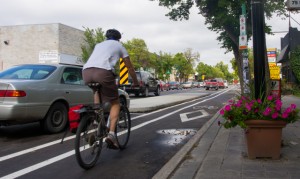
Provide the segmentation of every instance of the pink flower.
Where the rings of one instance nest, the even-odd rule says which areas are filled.
[[[282,114],[282,118],[286,118],[290,115],[289,114],[285,112]]]
[[[296,104],[291,104],[290,107],[292,109],[296,109],[297,105],[296,107]]]
[[[231,110],[231,106],[230,105],[226,105],[225,108],[226,111],[230,111]]]
[[[268,116],[270,114],[271,110],[270,106],[269,108],[268,106],[263,113],[264,116]]]
[[[276,102],[275,110],[276,109],[278,111],[280,111],[282,106],[281,100],[280,102]]]
[[[286,113],[287,113],[287,114],[291,112],[291,108],[290,107],[286,108],[287,109],[283,112]]]
[[[272,114],[272,118],[275,119],[278,117],[278,113],[276,112]]]
[[[251,104],[247,103],[246,104],[245,106],[248,111],[252,110],[251,109]]]
[[[267,100],[271,101],[273,99],[273,95],[272,97],[271,95],[267,97]]]
[[[260,105],[262,103],[261,99],[257,99],[257,101]]]
[[[220,112],[221,115],[224,115],[224,109],[221,109]]]

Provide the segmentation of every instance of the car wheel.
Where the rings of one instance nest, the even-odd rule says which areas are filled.
[[[206,88],[206,90],[209,90],[209,88]]]
[[[161,95],[160,94],[160,90],[158,86],[154,94],[157,96]]]
[[[144,97],[148,97],[149,93],[149,89],[150,88],[146,87],[144,92],[143,95]]]
[[[46,116],[42,122],[43,123],[41,123],[44,130],[49,133],[57,133],[62,131],[66,127],[68,119],[68,111],[66,106],[62,103],[54,103],[50,108]]]

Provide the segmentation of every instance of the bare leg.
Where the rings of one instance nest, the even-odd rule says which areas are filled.
[[[110,117],[110,131],[114,132],[115,131],[115,127],[116,127],[117,120],[119,116],[120,107],[119,100],[116,100],[111,102]]]
[[[100,97],[98,92],[94,92],[94,104],[99,104],[100,102]]]

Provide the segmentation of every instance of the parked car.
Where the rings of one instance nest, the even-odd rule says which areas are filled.
[[[193,88],[193,83],[190,81],[182,83],[183,90],[184,89]]]
[[[200,85],[200,82],[194,82],[194,87],[198,88],[202,87]]]
[[[200,87],[203,88],[204,88],[204,82],[199,82]]]
[[[128,82],[129,80],[129,83],[128,84],[120,85],[120,89],[125,88],[125,91],[130,94],[135,94],[133,95],[138,96],[141,94],[145,97],[147,97],[148,96],[150,92],[154,92],[155,95],[158,96],[160,95],[160,85],[157,79],[153,77],[153,76],[150,72],[144,71],[136,71],[137,78],[139,82],[140,86],[136,87],[132,87],[131,85],[133,82],[129,74]]]
[[[160,88],[161,91],[169,91],[170,89],[169,83],[167,83],[161,80],[159,80]]]
[[[56,133],[62,131],[66,126],[68,122],[68,111],[70,107],[80,104],[93,104],[93,92],[88,86],[84,85],[82,78],[82,67],[78,66],[58,64],[25,64],[21,65],[15,66],[0,73],[0,125],[6,125],[21,124],[40,121],[42,127],[49,133]],[[124,90],[119,90],[120,101],[129,107],[130,103],[129,95]]]
[[[180,90],[178,89],[182,89],[182,87],[179,82],[174,81],[170,81],[169,83],[168,81],[169,87],[170,89],[174,90],[175,89]]]

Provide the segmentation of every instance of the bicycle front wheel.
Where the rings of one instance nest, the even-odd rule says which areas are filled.
[[[115,131],[117,140],[119,144],[119,147],[121,150],[126,148],[126,146],[129,140],[131,127],[131,120],[129,111],[127,107],[122,105],[121,104],[120,109],[119,118],[117,123]]]
[[[79,126],[76,133],[75,144],[75,153],[77,161],[80,166],[85,169],[89,169],[93,167],[96,163],[98,159],[101,152],[103,140],[98,137],[102,135],[97,135],[98,124],[96,121],[96,115],[92,113],[89,113],[84,115],[81,119]]]

